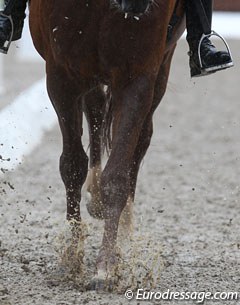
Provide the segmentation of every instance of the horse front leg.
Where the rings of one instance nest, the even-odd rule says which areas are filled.
[[[83,256],[82,250],[83,248],[79,243],[81,239],[81,219],[80,212],[81,190],[83,184],[86,178],[88,167],[88,159],[83,147],[81,139],[82,135],[82,107],[81,102],[78,97],[84,89],[74,85],[72,80],[67,77],[67,73],[61,68],[53,65],[47,65],[47,87],[49,95],[58,117],[63,139],[63,150],[60,159],[60,173],[66,189],[67,211],[67,219],[69,222],[71,230],[71,239],[69,247],[65,250],[64,258],[66,262],[71,264],[71,260],[75,260],[77,266],[72,267],[76,270]]]
[[[165,93],[167,85],[170,67],[172,57],[175,47],[174,47],[168,52],[167,52],[161,65],[158,74],[157,78],[155,82],[154,90],[154,94],[152,106],[143,124],[142,128],[134,154],[130,176],[130,190],[129,195],[126,206],[122,213],[121,218],[120,224],[121,232],[121,240],[125,241],[129,235],[133,230],[132,219],[132,213],[138,174],[140,165],[142,160],[145,155],[150,144],[151,139],[153,131],[153,124],[152,120],[153,114],[156,109],[160,103]]]
[[[122,239],[126,239],[127,235],[129,231],[131,217],[132,210],[132,206],[134,201],[137,179],[139,168],[143,158],[145,155],[150,143],[153,132],[153,124],[152,119],[154,112],[160,103],[165,93],[168,81],[170,66],[175,46],[173,46],[165,55],[162,63],[159,69],[157,78],[155,82],[154,91],[153,101],[152,106],[144,122],[138,141],[134,154],[132,166],[130,174],[130,190],[128,200],[128,209],[125,208],[126,212],[121,214],[121,223],[124,229],[122,233],[123,234]]]
[[[132,235],[134,227],[133,220],[133,209],[137,179],[139,168],[142,160],[145,155],[150,143],[153,131],[152,112],[150,112],[147,116],[143,124],[136,148],[135,149],[132,162],[130,171],[129,176],[130,185],[128,197],[126,205],[121,214],[118,232],[118,239],[122,245],[129,241]]]
[[[132,81],[121,93],[113,91],[113,108],[114,124],[112,150],[100,180],[101,196],[103,203],[103,213],[105,220],[104,234],[100,251],[97,260],[97,273],[92,282],[92,288],[100,289],[108,288],[114,278],[114,273],[118,262],[117,245],[118,226],[120,217],[123,210],[126,205],[131,186],[130,185],[130,173],[132,165],[134,153],[142,127],[144,121],[147,114],[151,107],[153,96],[154,80],[145,76],[141,76]]]

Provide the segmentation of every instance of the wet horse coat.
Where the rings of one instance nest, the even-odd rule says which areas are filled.
[[[74,231],[75,237],[81,220],[80,213],[81,189],[88,172],[88,158],[82,146],[82,116],[85,112],[89,128],[90,150],[90,165],[88,183],[88,190],[93,197],[87,208],[91,215],[105,220],[105,229],[101,248],[98,256],[96,282],[107,278],[116,264],[116,245],[119,220],[122,212],[134,199],[138,171],[141,161],[147,150],[152,134],[152,117],[165,92],[172,57],[176,43],[184,28],[184,16],[183,1],[171,0],[142,0],[141,5],[135,0],[70,0],[54,1],[32,0],[30,7],[30,26],[34,45],[46,62],[47,85],[48,93],[57,114],[63,138],[63,152],[60,159],[60,172],[66,188],[67,208],[67,219],[75,220]],[[112,125],[112,138],[111,151],[106,165],[102,172],[101,162],[102,130],[108,135]],[[173,29],[171,38],[167,39],[168,27],[174,11],[179,18]],[[103,85],[107,85],[111,100],[106,95]]]

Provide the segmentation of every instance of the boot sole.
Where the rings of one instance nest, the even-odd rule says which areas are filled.
[[[232,67],[234,65],[233,62],[230,62],[228,63],[216,66],[203,69],[203,71],[207,72],[206,73],[219,71],[220,70],[224,70],[224,69]]]
[[[226,69],[234,66],[233,62],[231,60],[231,62],[216,66],[210,67],[203,69],[200,70],[200,68],[196,73],[196,70],[192,73],[191,74],[192,79],[194,77],[199,77],[209,75],[214,73],[218,71],[224,70]]]

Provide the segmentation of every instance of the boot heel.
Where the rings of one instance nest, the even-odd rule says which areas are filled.
[[[21,39],[22,35],[22,28],[18,29],[18,30],[14,32],[14,34],[12,38],[12,41],[15,41]]]

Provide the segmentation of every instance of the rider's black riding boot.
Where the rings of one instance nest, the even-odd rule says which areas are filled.
[[[13,34],[12,41],[17,40],[21,38],[22,34],[23,27],[25,15],[25,12],[27,0],[15,0],[15,3],[12,9],[12,11],[10,15],[12,17],[13,23]],[[6,17],[0,14],[0,50],[4,51],[5,50],[4,46],[6,42],[10,40],[11,35],[12,31],[12,26],[10,20]]]
[[[194,2],[200,0],[186,0],[186,14],[187,36],[187,40],[189,45],[190,51],[189,53],[190,57],[190,67],[191,77],[201,76],[209,74],[233,66],[232,60],[230,54],[225,51],[218,51],[208,38],[204,38],[201,45],[200,51],[200,55],[202,62],[202,69],[200,66],[198,50],[199,42],[203,34],[203,30]],[[213,0],[202,0],[203,5],[210,25],[211,27],[212,16],[212,12]]]

